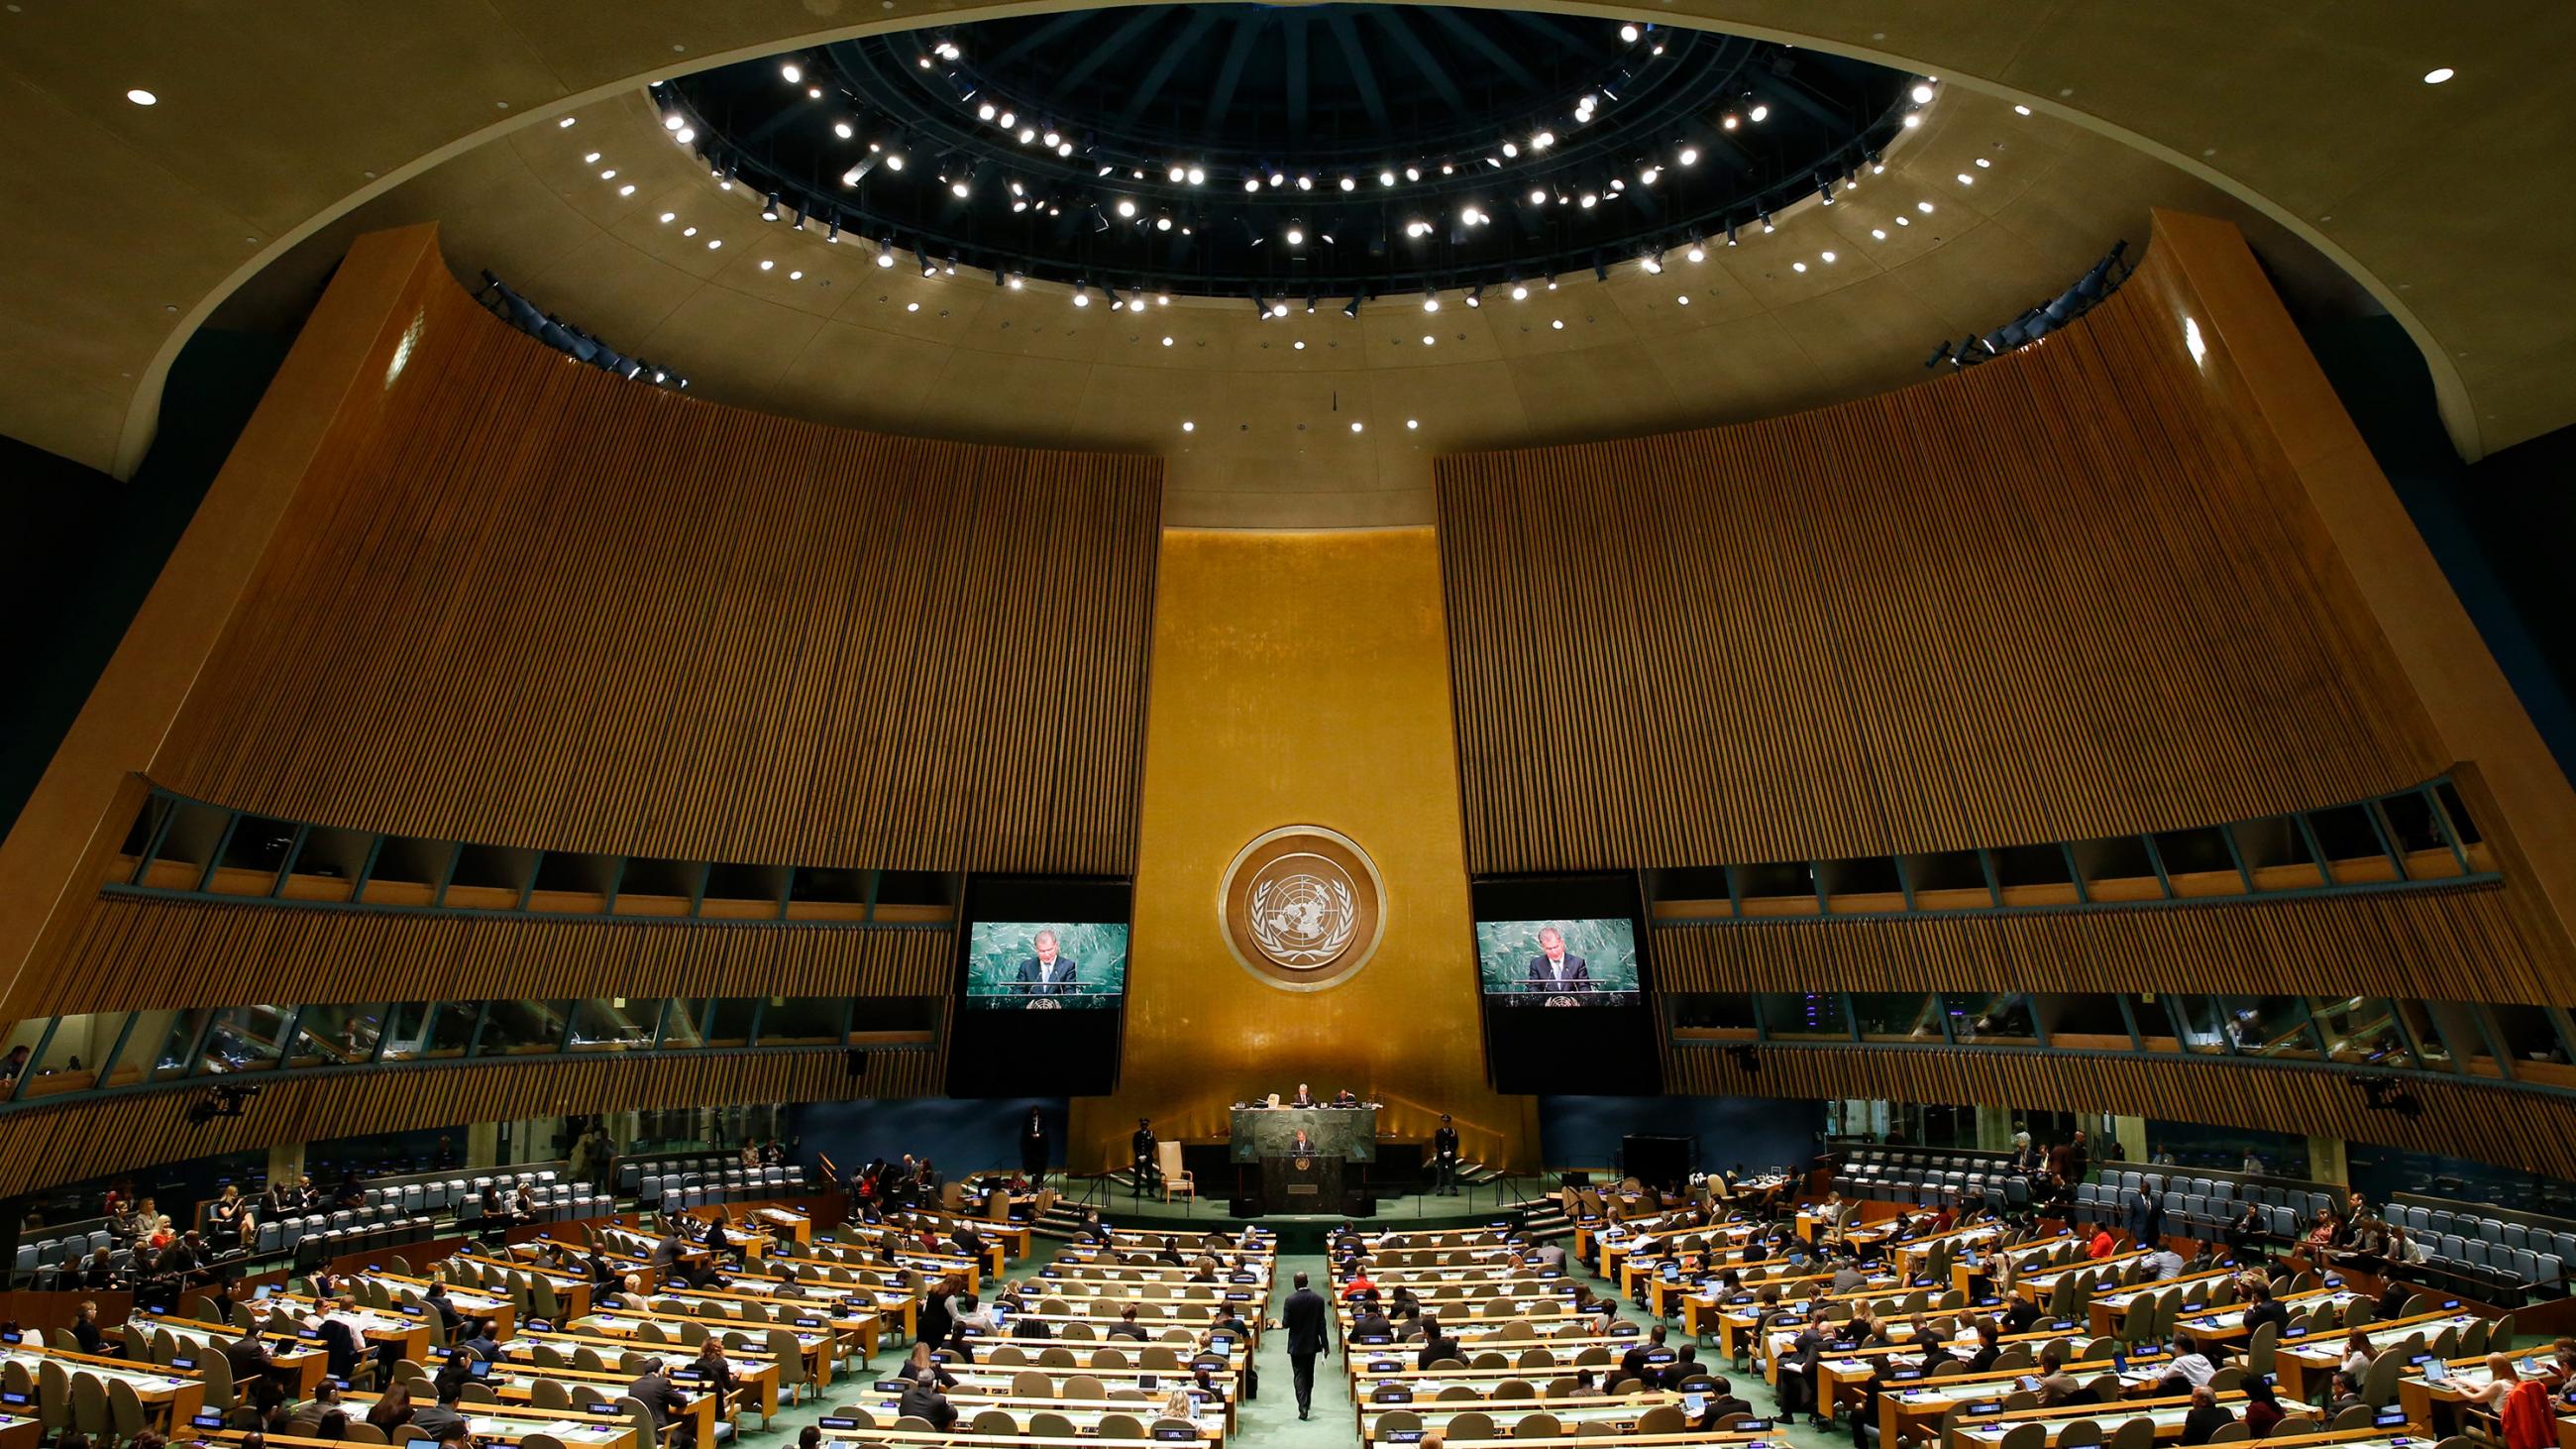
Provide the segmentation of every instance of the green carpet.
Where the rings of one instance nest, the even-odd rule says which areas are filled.
[[[1261,1398],[1240,1405],[1235,1432],[1226,1440],[1230,1449],[1358,1449],[1361,1440],[1345,1367],[1337,1355],[1317,1360],[1312,1419],[1297,1419],[1284,1331],[1265,1331],[1255,1360],[1261,1384]],[[745,1436],[755,1445],[792,1444],[798,1431],[831,1412],[832,1395],[827,1391],[822,1401],[783,1409],[773,1425]],[[1282,1255],[1278,1262],[1268,1316],[1274,1321],[1297,1271],[1308,1271],[1320,1292],[1329,1281],[1322,1255]],[[1803,1449],[1850,1449],[1849,1428],[1826,1430],[1797,1426],[1775,1436],[1776,1441]],[[1738,1391],[1761,1412],[1770,1408],[1771,1392],[1756,1373],[1730,1375]],[[1012,1277],[1033,1274],[1055,1255],[1057,1244],[1041,1238],[1032,1259],[1012,1266]],[[906,1349],[889,1345],[874,1361],[876,1369],[891,1370]]]

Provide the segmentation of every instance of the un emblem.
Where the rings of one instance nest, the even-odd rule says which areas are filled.
[[[1383,891],[1373,863],[1352,839],[1323,827],[1295,826],[1267,832],[1245,846],[1226,871],[1218,908],[1228,945],[1240,963],[1267,982],[1291,990],[1316,990],[1348,978],[1373,954],[1383,927]]]

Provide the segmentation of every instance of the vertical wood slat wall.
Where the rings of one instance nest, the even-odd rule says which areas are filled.
[[[1753,1072],[1725,1050],[1687,1049],[1668,1055],[1666,1089],[1671,1092],[1808,1099],[1831,1097],[1943,1103],[2006,1103],[2032,1110],[2110,1113],[2360,1140],[2443,1156],[2472,1155],[2481,1161],[2564,1178],[2576,1177],[2576,1102],[2525,1091],[2408,1078],[2406,1086],[2424,1108],[2417,1120],[2371,1108],[2353,1075],[2232,1061],[2184,1061],[2171,1056],[2094,1056],[2066,1053],[1797,1047],[1766,1043],[1755,1050]]]
[[[48,973],[28,1014],[239,1004],[251,1000],[306,1003],[707,995],[941,997],[950,991],[957,936],[950,930],[897,930],[790,926],[757,922],[556,920],[331,910],[236,903],[106,898],[91,904],[59,969]]]
[[[2366,797],[2433,777],[2450,764],[2261,421],[2231,414],[2199,377],[2175,327],[2133,286],[2036,348],[1926,385],[1777,420],[1642,439],[1450,457],[1435,464],[1470,869],[1477,873],[1804,860],[2055,841],[2213,823]]]
[[[1127,873],[1132,864],[1162,464],[1155,458],[922,442],[766,417],[611,378],[515,332],[451,287],[434,289],[373,435],[333,451],[310,477],[151,770],[157,781],[196,797],[304,821],[537,848],[797,865]]]
[[[931,1051],[872,1051],[864,1072],[854,1078],[840,1049],[797,1052],[701,1052],[629,1060],[612,1055],[584,1059],[360,1069],[323,1076],[287,1075],[266,1083],[242,1116],[195,1126],[184,1119],[197,1091],[152,1091],[57,1107],[14,1110],[0,1118],[0,1196],[149,1165],[358,1134],[627,1108],[935,1095],[942,1089],[942,1059]]]
[[[2550,1004],[2564,994],[2546,965],[2527,950],[2498,887],[2485,885],[2380,894],[2000,915],[1786,920],[1657,929],[1651,933],[1656,988],[1666,993],[1800,992],[1824,988],[1877,992],[1952,990],[2119,993],[2133,991],[2306,995],[2320,993]]]

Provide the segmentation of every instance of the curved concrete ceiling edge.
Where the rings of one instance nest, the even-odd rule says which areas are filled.
[[[1572,0],[1532,0],[1517,6],[1485,4],[1483,8],[1527,8],[1615,21],[1634,21],[1743,34],[1910,69],[2039,111],[2157,158],[2245,202],[2332,261],[2403,324],[2427,363],[2444,423],[2463,458],[2483,457],[2482,432],[2459,367],[2426,325],[2387,282],[2294,210],[2202,160],[2090,112],[1936,59],[1858,44],[1816,32],[1731,18]],[[129,479],[151,443],[169,370],[190,336],[221,303],[270,263],[351,210],[454,157],[623,92],[633,92],[663,78],[831,41],[955,22],[1101,7],[1069,0],[960,5],[943,0],[936,14],[897,14],[865,23],[820,28],[702,54],[688,53],[683,63],[653,67],[557,97],[541,107],[529,107],[405,161],[274,238],[187,309],[139,378],[117,441],[114,473]]]

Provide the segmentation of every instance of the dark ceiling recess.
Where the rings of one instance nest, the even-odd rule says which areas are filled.
[[[903,264],[1137,292],[1238,296],[1273,306],[1540,281],[1557,273],[1654,262],[1663,251],[1720,245],[1791,202],[1865,183],[1881,150],[1932,95],[1928,81],[1859,61],[1721,34],[1508,11],[1393,5],[1224,5],[1145,6],[1047,15],[879,36],[717,68],[654,87],[668,129],[762,214],[843,240],[891,247]]]

